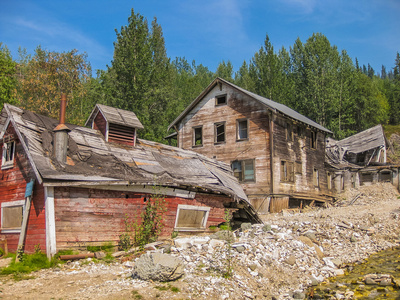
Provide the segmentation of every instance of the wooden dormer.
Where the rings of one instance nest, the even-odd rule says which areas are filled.
[[[108,142],[113,142],[133,146],[134,148],[136,141],[137,129],[143,129],[144,127],[138,119],[134,112],[124,110],[100,104],[96,104],[96,105],[88,119],[85,125],[92,128],[100,131]]]

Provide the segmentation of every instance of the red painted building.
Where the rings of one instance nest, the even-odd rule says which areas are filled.
[[[243,190],[228,165],[193,152],[136,138],[136,129],[144,128],[133,113],[101,105],[96,106],[86,124],[90,128],[67,124],[61,124],[56,120],[27,111],[11,105],[5,104],[0,116],[0,144],[2,155],[0,175],[1,237],[7,239],[9,251],[16,251],[23,224],[23,213],[27,210],[26,185],[34,179],[34,186],[24,242],[25,252],[33,252],[36,244],[50,256],[59,250],[102,244],[106,242],[118,243],[119,235],[125,232],[124,219],[140,222],[140,216],[149,201],[154,201],[155,194],[164,201],[166,210],[162,235],[168,236],[174,231],[205,231],[209,226],[223,223],[225,208],[243,209],[250,221],[259,221]]]

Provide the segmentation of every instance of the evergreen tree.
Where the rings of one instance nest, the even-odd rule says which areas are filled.
[[[230,82],[232,82],[234,81],[232,75],[233,77],[233,66],[231,62],[229,60],[226,64],[225,61],[222,61],[218,66],[215,75],[215,77],[219,77],[224,79]]]

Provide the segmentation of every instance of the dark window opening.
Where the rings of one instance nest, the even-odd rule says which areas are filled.
[[[294,182],[294,164],[295,163],[282,160],[281,163],[281,181],[292,182]]]
[[[196,127],[194,128],[193,129],[193,146],[201,146],[203,145],[202,136],[202,127]]]
[[[222,123],[216,123],[215,126],[215,143],[221,143],[225,142],[225,124],[224,122]]]
[[[310,147],[314,149],[318,148],[317,147],[317,133],[315,131],[311,131],[310,138]]]
[[[216,99],[216,103],[217,107],[219,105],[223,105],[227,104],[227,96],[225,95],[219,95],[221,96],[217,96]]]

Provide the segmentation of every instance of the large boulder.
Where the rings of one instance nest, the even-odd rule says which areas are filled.
[[[184,273],[184,268],[183,264],[181,260],[173,256],[167,254],[159,253],[150,253],[150,252],[141,256],[136,262],[134,267],[133,274],[143,280],[149,280],[165,282],[166,281],[172,281],[176,280],[181,277]]]

